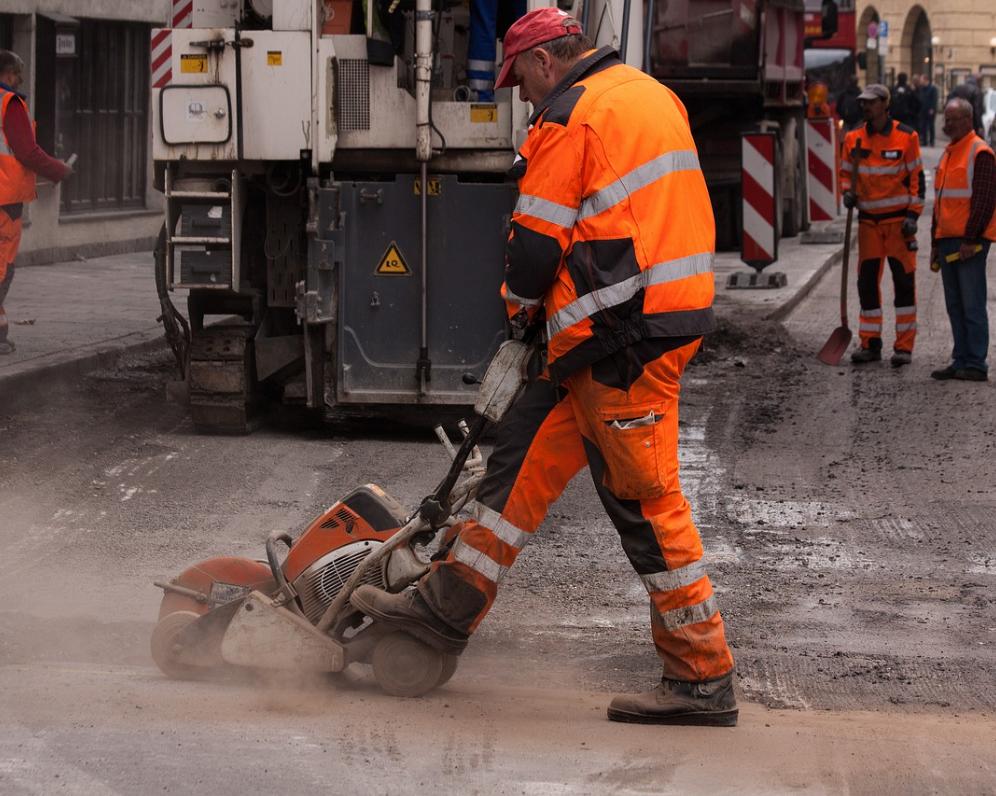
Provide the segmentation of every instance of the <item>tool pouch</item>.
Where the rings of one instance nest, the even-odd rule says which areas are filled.
[[[668,431],[671,424],[663,403],[598,409],[594,430],[597,445],[606,462],[605,485],[619,499],[647,499],[660,497],[666,493],[674,476],[670,471],[672,466],[674,441]]]

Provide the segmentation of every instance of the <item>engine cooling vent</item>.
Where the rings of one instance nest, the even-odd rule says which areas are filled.
[[[329,529],[341,526],[345,528],[348,533],[351,533],[355,525],[355,516],[348,508],[342,507],[329,519],[322,523],[321,527]]]
[[[340,131],[363,130],[370,130],[370,105],[369,62],[364,59],[339,59],[336,88],[337,112],[337,126]]]
[[[366,540],[353,543],[337,549],[319,559],[306,570],[294,581],[293,585],[301,599],[303,611],[310,621],[316,623],[362,561],[382,544],[382,542]],[[375,566],[362,578],[361,583],[370,584],[380,588],[386,588],[383,577],[381,566]]]

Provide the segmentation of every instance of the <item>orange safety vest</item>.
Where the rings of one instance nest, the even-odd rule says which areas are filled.
[[[977,156],[984,151],[993,156],[993,150],[973,131],[956,142],[948,144],[936,169],[934,217],[936,238],[957,238],[964,237],[969,219],[975,163]],[[996,212],[982,234],[987,240],[996,241]]]
[[[513,216],[503,294],[513,313],[518,307],[545,306],[550,373],[556,380],[645,338],[701,335],[715,328],[713,311],[715,227],[712,208],[684,107],[670,90],[644,73],[621,63],[613,49],[606,47],[584,57],[536,110],[512,173],[518,175],[520,194]],[[529,281],[516,275],[535,270],[538,258],[554,263],[548,281],[529,292],[514,292],[513,287]]]
[[[904,218],[908,213],[917,216],[923,211],[925,185],[918,139],[916,131],[904,124],[889,120],[882,132],[872,132],[868,124],[846,133],[840,167],[839,180],[842,191],[852,191],[857,195],[859,215],[862,220],[881,221]],[[857,180],[852,183],[853,158],[857,147],[858,151]]]
[[[0,205],[30,202],[36,198],[35,175],[17,160],[6,139],[6,135],[3,131],[7,109],[11,101],[24,102],[14,93],[0,88]]]

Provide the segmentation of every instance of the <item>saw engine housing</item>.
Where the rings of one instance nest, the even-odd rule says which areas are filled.
[[[394,534],[404,524],[406,517],[402,506],[376,485],[368,484],[356,489],[316,518],[295,542],[283,563],[284,575],[298,597],[302,611],[309,621],[316,623],[362,561]],[[373,566],[361,581],[383,589],[387,588],[383,568]]]

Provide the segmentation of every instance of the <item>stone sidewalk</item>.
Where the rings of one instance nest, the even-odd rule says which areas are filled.
[[[164,345],[162,326],[156,322],[160,312],[154,281],[152,253],[147,251],[49,265],[21,267],[17,270],[5,305],[10,323],[10,338],[18,348],[12,355],[0,356],[0,397],[23,384],[74,378],[99,366],[109,366],[123,354]],[[730,273],[751,270],[742,264],[736,252],[721,253],[716,257],[717,310],[722,313],[743,311],[774,319],[783,318],[808,292],[841,255],[841,245],[803,245],[797,238],[780,240],[779,261],[766,270],[785,272],[789,284],[781,289],[725,289]],[[185,311],[185,291],[174,293],[176,308]]]

